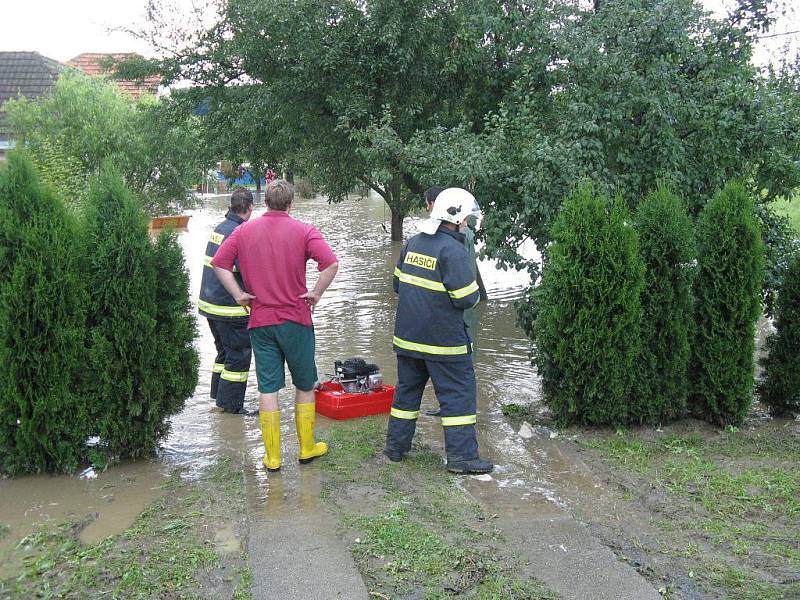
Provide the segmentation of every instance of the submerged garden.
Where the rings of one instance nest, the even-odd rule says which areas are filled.
[[[157,459],[173,423],[203,377],[185,248],[173,230],[150,236],[148,217],[207,207],[193,192],[217,162],[282,172],[332,206],[358,206],[326,223],[327,231],[353,254],[353,276],[376,282],[413,223],[428,185],[468,187],[482,204],[481,269],[525,272],[529,283],[513,293],[514,306],[490,299],[484,318],[502,304],[497,320],[524,339],[533,368],[516,390],[491,391],[479,408],[499,462],[535,496],[536,468],[552,475],[552,500],[514,499],[516,510],[564,511],[664,598],[790,598],[800,594],[800,469],[800,224],[790,219],[800,184],[800,61],[793,57],[766,68],[753,65],[753,50],[780,17],[779,2],[734,2],[725,18],[710,16],[693,0],[573,2],[411,1],[351,2],[225,0],[209,8],[210,28],[172,23],[165,2],[151,2],[150,23],[136,34],[171,53],[115,65],[120,78],[160,74],[165,85],[190,81],[166,97],[131,101],[106,80],[65,72],[46,98],[11,100],[2,107],[19,146],[0,167],[0,473],[0,490],[28,474],[112,469],[130,459]],[[512,529],[526,526],[501,511],[513,485],[488,493],[438,472],[436,442],[419,444],[409,465],[383,465],[378,458],[384,422],[371,417],[360,426],[332,425],[322,433],[338,451],[322,462],[317,498],[329,508],[373,598],[546,598],[571,595],[534,554],[517,555]],[[256,586],[246,552],[220,558],[204,541],[213,513],[246,541],[245,516],[265,484],[242,450],[243,467],[226,457],[191,480],[173,474],[159,500],[127,531],[89,548],[76,541],[77,521],[18,541],[26,561],[16,577],[3,575],[0,591],[21,598],[49,592],[69,598],[111,590],[117,597],[247,597]],[[477,358],[478,379],[503,368],[504,345],[485,324],[486,352]],[[348,220],[379,229],[370,201],[389,214],[390,226],[379,238],[363,235]],[[365,286],[336,310],[376,310]],[[371,318],[391,325],[392,301],[387,295]],[[141,571],[127,568],[131,539],[136,541]],[[350,333],[339,328],[337,341],[320,347],[325,359]],[[153,584],[161,559],[178,566]],[[321,218],[322,208],[311,200],[302,218]],[[504,450],[506,442],[528,453],[528,463]],[[338,323],[321,308],[319,329]],[[447,531],[460,521],[472,524],[456,536]],[[357,270],[375,256],[367,276]],[[164,556],[160,536],[174,544]]]

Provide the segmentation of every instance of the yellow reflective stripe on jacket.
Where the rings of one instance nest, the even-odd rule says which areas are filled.
[[[221,377],[222,379],[233,382],[246,382],[248,378],[248,371],[242,372],[235,372],[224,369],[222,372]]]
[[[214,267],[211,262],[214,258],[206,255],[204,258],[204,266],[208,267],[213,269]],[[232,272],[238,272],[238,268],[234,265]]]
[[[400,348],[435,355],[460,355],[469,353],[467,345],[449,347],[445,346],[436,346],[417,343],[404,340],[394,335],[393,343]]]
[[[198,308],[206,313],[218,316],[230,317],[245,316],[249,315],[247,308],[242,306],[225,306],[212,304],[203,300],[199,300],[198,304]]]
[[[458,416],[446,417],[442,417],[441,420],[442,426],[449,426],[470,425],[475,424],[477,420],[477,416],[474,414],[472,415]]]
[[[469,295],[477,291],[480,289],[476,281],[475,281],[466,286],[457,290],[447,292],[452,298],[459,299]]]
[[[214,373],[222,373],[224,369],[224,364],[222,363],[214,363],[212,371]]]
[[[406,283],[431,290],[445,292],[446,289],[443,283],[408,274],[401,272],[395,274],[400,281]]]
[[[210,242],[215,244],[220,245],[222,244],[225,238],[226,237],[222,234],[218,233],[212,233],[210,237]]]
[[[407,411],[392,407],[390,412],[391,416],[401,419],[413,420],[418,418],[420,411]]]

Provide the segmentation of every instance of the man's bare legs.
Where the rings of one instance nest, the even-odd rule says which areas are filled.
[[[272,393],[261,393],[259,397],[259,408],[260,412],[272,412],[280,410],[278,403],[278,392]],[[297,389],[295,395],[295,400],[296,404],[302,404],[313,403],[315,400],[314,390],[304,391]]]

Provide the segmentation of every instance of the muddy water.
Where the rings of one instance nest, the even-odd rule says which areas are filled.
[[[250,502],[267,517],[278,511],[313,511],[320,484],[317,470],[297,468],[290,385],[282,394],[285,466],[280,475],[269,478],[260,467],[262,449],[257,419],[216,413],[209,398],[210,370],[215,357],[213,341],[205,321],[199,319],[197,347],[201,357],[199,385],[183,411],[172,419],[172,430],[156,460],[122,463],[90,480],[63,476],[39,476],[0,481],[0,524],[11,528],[0,540],[0,563],[12,569],[16,541],[40,527],[71,520],[88,522],[79,535],[84,542],[93,542],[127,528],[148,503],[161,492],[159,488],[172,468],[180,468],[185,477],[195,477],[222,455],[244,460],[248,474]],[[331,206],[322,198],[297,201],[292,215],[318,226],[340,260],[340,271],[314,315],[317,338],[317,366],[321,375],[332,371],[334,361],[358,355],[381,366],[387,383],[396,382],[395,358],[391,350],[395,302],[390,279],[401,245],[391,242],[382,224],[390,225],[382,200],[372,196]],[[479,383],[480,436],[485,453],[500,463],[497,485],[527,487],[520,474],[523,468],[509,463],[531,463],[500,415],[500,406],[505,402],[537,403],[540,387],[528,358],[528,341],[515,325],[513,303],[528,283],[527,274],[498,270],[492,261],[481,261],[480,267],[491,300],[480,308],[479,354],[475,365]],[[179,236],[191,275],[191,298],[198,297],[205,245],[212,230],[224,217],[228,197],[205,198],[202,208],[192,211],[188,229]],[[442,445],[438,419],[428,418],[420,422],[421,434],[435,445]],[[256,408],[258,395],[254,374],[249,377],[246,407]],[[416,233],[417,216],[406,220],[406,237]],[[425,408],[435,407],[435,400],[429,388],[423,402]],[[309,270],[309,287],[317,277],[313,265]],[[325,427],[328,420],[321,416],[319,426]],[[254,219],[264,211],[257,208]]]

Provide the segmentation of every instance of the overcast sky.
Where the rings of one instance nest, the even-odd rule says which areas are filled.
[[[0,0],[2,4],[2,23],[0,27],[0,51],[28,51],[33,50],[56,60],[65,61],[85,52],[138,52],[145,55],[153,55],[153,50],[144,43],[127,34],[112,31],[120,27],[136,27],[144,22],[146,0]],[[764,48],[760,50],[757,60],[762,64],[770,57],[781,57],[786,42],[791,42],[794,49],[800,49],[800,34],[774,37],[763,41]],[[779,23],[774,33],[800,30],[800,10],[796,9]],[[194,0],[167,0],[175,5],[175,15],[188,14]],[[707,9],[717,11],[731,0],[702,0]],[[787,0],[789,5],[793,4],[792,0]]]

